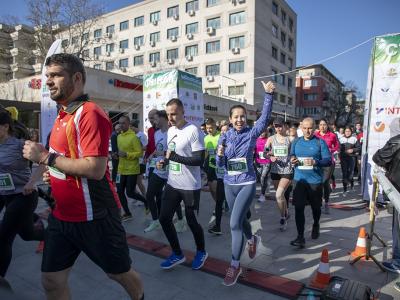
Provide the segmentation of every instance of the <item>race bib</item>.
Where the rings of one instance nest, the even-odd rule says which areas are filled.
[[[236,159],[232,159],[228,160],[228,175],[233,176],[248,172],[248,168],[246,158],[234,158]]]
[[[171,174],[177,175],[181,175],[182,173],[182,165],[183,164],[172,161],[169,161],[169,170]]]
[[[313,170],[314,167],[312,166],[305,166],[304,164],[304,160],[307,159],[312,159],[309,157],[297,157],[297,158],[299,162],[298,169],[305,170]]]
[[[224,176],[225,172],[224,168],[216,168],[216,174],[220,176]]]
[[[288,146],[286,145],[279,146],[278,144],[278,146],[274,146],[273,149],[273,155],[277,157],[283,157],[288,156]]]
[[[0,191],[10,191],[15,190],[15,187],[10,173],[3,173],[1,174],[0,175]]]
[[[116,183],[119,184],[120,182],[121,176],[122,175],[118,174],[116,176]]]
[[[259,154],[259,158],[262,159],[266,159],[264,156],[264,152],[261,151],[257,154]]]
[[[152,159],[151,160],[149,166],[151,168],[156,168],[156,159],[154,158]]]
[[[54,167],[50,167],[49,165],[48,170],[49,168],[49,172],[51,176],[61,180],[66,180],[66,175],[62,172],[56,168]]]

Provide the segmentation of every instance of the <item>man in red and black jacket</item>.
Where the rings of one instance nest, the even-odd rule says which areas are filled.
[[[157,130],[154,118],[158,110],[154,109],[148,113],[148,119],[152,127],[149,128],[147,133],[148,135],[148,143],[146,149],[144,158],[146,163],[148,158],[155,150],[155,131]],[[151,165],[151,162],[149,162],[149,172],[148,177],[150,177],[150,176],[153,171],[155,166]]]

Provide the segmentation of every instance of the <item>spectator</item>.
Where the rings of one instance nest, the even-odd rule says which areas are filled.
[[[116,183],[116,177],[118,169],[118,150],[117,137],[120,132],[121,132],[121,128],[119,124],[117,123],[114,127],[114,131],[113,131],[110,139],[111,143],[111,152],[112,172],[112,182]]]

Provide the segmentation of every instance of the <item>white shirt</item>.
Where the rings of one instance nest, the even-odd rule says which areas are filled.
[[[169,128],[167,141],[168,147],[171,151],[173,150],[177,154],[184,157],[192,157],[192,152],[205,150],[203,134],[200,129],[191,123],[187,123],[183,128],[179,129],[175,126]],[[196,190],[201,189],[201,179],[200,166],[189,166],[171,161],[169,163],[168,184],[174,188],[185,190]]]
[[[148,140],[147,136],[142,132],[140,131],[136,133],[136,135],[139,139],[141,143],[142,147],[143,148],[147,146],[148,144]],[[139,157],[139,163],[142,165],[144,160],[142,156],[140,159]]]
[[[165,152],[168,148],[167,143],[167,135],[168,131],[162,132],[160,129],[156,131],[154,136],[155,140],[155,151],[161,151]],[[158,170],[156,167],[153,172],[159,176],[160,178],[167,179],[168,177],[168,169],[164,170]],[[164,158],[164,154],[163,156],[156,156],[156,154],[152,160],[154,164]]]

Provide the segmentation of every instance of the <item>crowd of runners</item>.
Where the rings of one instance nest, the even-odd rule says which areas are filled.
[[[151,222],[143,229],[145,233],[162,229],[171,247],[171,255],[161,263],[161,268],[170,269],[186,261],[180,245],[178,233],[191,229],[197,253],[191,263],[193,270],[201,269],[208,258],[203,227],[209,234],[222,235],[221,220],[224,211],[229,212],[232,257],[222,284],[229,286],[235,284],[241,272],[240,259],[245,250],[250,258],[255,258],[260,239],[250,227],[251,207],[254,200],[263,203],[270,197],[272,185],[276,202],[276,221],[281,231],[285,231],[290,220],[289,205],[294,205],[297,236],[287,240],[293,247],[304,248],[305,207],[310,204],[313,218],[311,239],[318,239],[321,212],[329,214],[329,197],[336,184],[334,174],[335,164],[340,163],[343,175],[344,193],[353,188],[355,171],[360,181],[360,158],[363,135],[360,123],[353,127],[337,128],[324,119],[318,120],[318,124],[311,118],[304,118],[300,124],[292,124],[279,117],[271,118],[275,86],[274,82],[262,83],[265,93],[262,113],[252,127],[248,125],[246,109],[241,105],[232,106],[226,120],[218,121],[209,118],[200,128],[186,121],[183,102],[176,98],[167,102],[165,110],[151,110],[148,116],[152,126],[145,136],[137,122],[124,115],[114,125],[102,109],[83,92],[86,78],[84,67],[74,55],[56,54],[46,60],[46,83],[52,98],[61,107],[46,146],[29,137],[9,109],[0,109],[0,209],[5,211],[0,227],[0,276],[5,278],[12,259],[12,244],[17,233],[22,239],[44,241],[42,267],[43,286],[49,299],[69,299],[68,276],[78,256],[82,251],[112,279],[121,284],[132,299],[144,299],[144,293],[139,274],[132,268],[124,228],[121,222],[129,221],[133,217],[128,201],[136,201],[151,218]],[[35,185],[42,178],[50,187],[51,211],[46,229],[35,212],[38,196]],[[209,224],[200,224],[196,217],[205,187],[210,192],[215,205]],[[261,184],[261,193],[256,197],[257,183]]]

